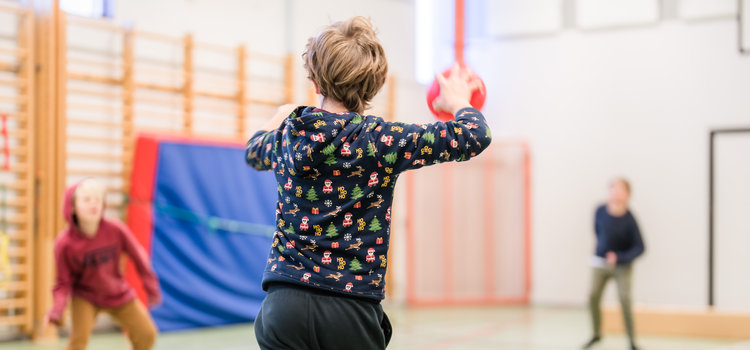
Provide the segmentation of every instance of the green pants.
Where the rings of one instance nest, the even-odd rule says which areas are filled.
[[[615,278],[625,326],[631,344],[634,344],[634,331],[631,301],[631,292],[632,266],[629,264],[612,268],[608,267],[595,267],[593,270],[593,279],[589,299],[589,306],[591,314],[593,326],[594,336],[601,337],[601,298],[607,282],[611,277]]]

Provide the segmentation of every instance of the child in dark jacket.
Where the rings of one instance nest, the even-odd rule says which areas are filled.
[[[616,282],[620,301],[624,324],[631,346],[631,350],[637,350],[632,312],[631,293],[633,262],[644,253],[645,247],[637,221],[629,209],[629,203],[631,187],[629,182],[623,178],[617,178],[610,185],[608,203],[599,206],[596,210],[594,224],[596,239],[595,255],[592,257],[593,277],[589,298],[589,305],[593,329],[593,336],[583,348],[589,349],[601,340],[601,298],[608,280],[613,277]]]
[[[321,108],[306,106],[282,106],[266,126],[249,140],[245,159],[255,170],[273,170],[278,182],[277,226],[263,279],[263,288],[268,291],[255,324],[256,337],[261,349],[384,349],[390,337],[390,326],[380,304],[384,291],[393,189],[399,175],[404,171],[447,161],[465,161],[483,151],[490,143],[490,132],[483,115],[469,104],[470,95],[480,85],[470,78],[470,72],[455,65],[448,78],[438,76],[441,92],[433,107],[455,114],[455,121],[419,125],[385,121],[381,118],[361,114],[386,81],[387,69],[385,54],[368,19],[356,17],[347,21],[335,23],[310,40],[303,56],[308,74],[321,98]]]
[[[151,305],[158,303],[160,299],[158,283],[144,250],[135,239],[128,228],[120,222],[103,218],[105,187],[91,178],[67,189],[64,196],[63,213],[69,227],[59,235],[55,243],[56,280],[53,291],[54,304],[44,323],[60,324],[67,300],[72,297],[72,331],[67,349],[72,350],[85,349],[98,312],[105,312],[111,315],[127,333],[134,350],[151,349],[155,341],[157,330],[145,306],[137,299],[134,291],[123,278],[120,268],[120,255],[127,254],[140,274]]]

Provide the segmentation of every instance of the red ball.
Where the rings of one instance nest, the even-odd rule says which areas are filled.
[[[451,113],[443,111],[436,111],[433,107],[433,103],[440,93],[440,87],[438,81],[434,79],[427,92],[427,103],[430,110],[439,120],[446,121],[453,120],[454,117]],[[486,97],[486,90],[483,80],[477,75],[473,73],[470,79],[476,79],[480,81],[481,86],[473,92],[470,101],[471,106],[477,109],[481,109],[485,103]],[[446,78],[450,76],[450,68],[443,71],[442,74]]]

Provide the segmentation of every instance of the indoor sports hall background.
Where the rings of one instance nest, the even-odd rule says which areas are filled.
[[[257,349],[251,325],[265,294],[259,287],[273,232],[277,186],[271,173],[255,172],[243,162],[246,141],[282,104],[319,105],[300,58],[308,38],[330,23],[361,14],[372,19],[389,62],[388,80],[367,112],[391,121],[434,123],[424,97],[434,75],[459,60],[470,66],[488,87],[484,109],[494,138],[489,150],[468,162],[434,166],[400,176],[393,205],[385,307],[394,325],[394,337],[389,349],[579,349],[592,334],[588,309],[594,244],[594,210],[606,201],[610,180],[623,175],[633,186],[630,208],[639,223],[647,251],[633,264],[632,293],[637,334],[641,348],[693,350],[750,349],[750,281],[745,274],[748,266],[750,175],[750,0],[244,0],[0,0],[0,349],[62,349],[71,327],[43,327],[44,316],[51,305],[54,276],[53,243],[66,222],[60,214],[64,187],[91,176],[107,183],[106,216],[126,222],[148,253],[161,283],[163,303],[150,311],[160,331],[156,349]],[[626,349],[616,288],[608,285],[603,301],[604,339],[595,349]],[[100,315],[89,349],[127,349],[127,341],[110,318]],[[139,278],[126,260],[122,272],[143,298]]]

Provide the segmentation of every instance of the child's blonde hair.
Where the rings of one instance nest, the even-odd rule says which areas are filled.
[[[615,177],[610,183],[610,187],[617,183],[621,183],[629,195],[631,194],[631,185],[629,181],[626,178],[622,177]]]
[[[87,191],[85,190],[92,191],[103,199],[106,194],[106,187],[104,183],[100,180],[96,178],[86,178],[81,180],[78,185],[75,191],[72,199],[75,200],[77,194],[81,191]]]
[[[318,35],[309,39],[305,51],[302,55],[309,78],[316,84],[321,95],[335,100],[342,103],[349,111],[363,113],[365,109],[369,107],[369,103],[385,83],[388,68],[384,50],[377,38],[376,33],[370,21],[366,18],[359,16],[345,21],[337,22],[327,27]]]

